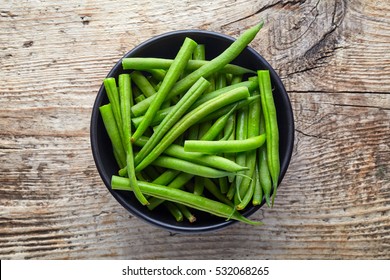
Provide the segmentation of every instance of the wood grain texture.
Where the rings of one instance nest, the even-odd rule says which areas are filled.
[[[146,0],[125,4],[121,1],[5,1],[0,3],[0,139],[0,259],[390,259],[390,22],[388,1],[338,0],[261,0],[171,1],[167,4]],[[96,170],[90,149],[89,128],[91,109],[102,80],[116,61],[126,52],[146,39],[164,32],[181,29],[204,29],[221,32],[234,37],[263,18],[267,24],[251,45],[269,61],[281,76],[291,99],[296,123],[295,143],[292,161],[280,189],[274,208],[260,210],[252,218],[264,220],[265,226],[257,228],[241,224],[216,232],[195,236],[170,233],[149,225],[126,212],[111,196],[105,188]]]

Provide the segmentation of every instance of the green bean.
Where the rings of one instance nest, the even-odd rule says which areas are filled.
[[[123,69],[127,69],[127,70],[131,69],[136,70],[148,71],[152,69],[168,69],[172,64],[173,60],[169,59],[148,57],[141,58],[135,57],[130,58],[123,58],[122,61]],[[228,64],[218,71],[222,73],[228,73],[236,75],[251,74],[255,73],[255,71],[236,65],[232,64]],[[191,60],[190,59],[185,69],[190,72],[194,71],[207,64],[211,62],[206,60],[200,60],[199,58],[195,58]]]
[[[271,208],[271,203],[270,199],[272,186],[272,182],[270,174],[268,167],[267,158],[267,150],[265,146],[260,148],[258,152],[259,156],[258,165],[259,163],[259,174],[261,186],[263,191],[267,206]]]
[[[265,134],[261,135],[242,140],[213,141],[195,140],[186,140],[184,146],[184,152],[198,152],[207,154],[230,153],[242,152],[256,149],[263,145],[265,141]]]
[[[249,106],[248,117],[250,121],[248,123],[247,134],[248,138],[256,136],[258,136],[260,133],[259,129],[260,123],[261,106],[259,98],[256,98],[253,102],[249,104]],[[260,96],[258,91],[254,91],[252,96],[256,97]]]
[[[255,206],[260,205],[263,199],[263,194],[261,185],[260,181],[259,168],[258,164],[256,164],[253,181],[254,181],[255,185],[254,186],[253,197],[252,204]]]
[[[193,60],[205,60],[205,45],[203,44],[198,44],[193,53]],[[194,183],[194,189],[193,193],[197,195],[202,195],[204,187],[202,177],[195,176]],[[199,125],[195,125],[191,127],[190,126],[188,133],[188,139],[198,139],[198,138],[200,127]],[[187,66],[187,73],[191,71],[188,68],[188,63]]]
[[[260,101],[261,100],[257,99],[249,105],[248,114],[247,135],[248,139],[259,135],[260,121],[260,116],[261,112],[260,108],[261,106]],[[256,163],[257,153],[252,151],[253,152],[247,152],[245,156],[246,160],[246,165],[249,169],[243,173],[249,176],[246,178],[242,178],[242,181],[239,187],[240,192],[237,195],[235,201],[236,205],[238,202],[240,197],[244,196],[250,186],[251,182],[252,181],[247,178],[251,177],[254,172],[255,167]],[[253,95],[255,96],[259,96],[259,92],[254,90]],[[240,203],[241,207],[245,203]]]
[[[191,139],[194,140],[198,139],[199,127],[199,125],[195,125],[191,127],[188,132],[187,139]]]
[[[145,97],[139,88],[133,83],[132,84],[132,89],[133,99],[137,98],[138,96],[143,95]]]
[[[123,129],[122,129],[124,137],[124,144],[126,152],[126,159],[127,173],[134,191],[136,197],[142,205],[146,205],[149,203],[138,187],[138,183],[135,174],[134,161],[133,150],[132,145],[130,141],[131,131],[130,101],[132,99],[131,86],[131,80],[129,74],[120,74],[118,78],[119,87],[120,107],[120,113],[121,113]]]
[[[197,44],[196,42],[189,38],[185,38],[185,39],[171,66],[168,70],[157,93],[154,95],[154,98],[146,112],[144,117],[142,121],[131,138],[132,142],[136,141],[145,131],[152,121],[156,113],[159,109],[174,85],[180,76],[183,71],[195,48]],[[200,77],[193,82],[195,83]],[[132,107],[135,108],[136,105]]]
[[[241,201],[236,205],[236,209],[239,210],[243,210],[249,203],[252,199],[254,191],[255,183],[256,183],[255,180],[252,179],[249,184],[249,186],[245,192],[245,194]],[[253,174],[252,175],[253,177]]]
[[[230,135],[225,140],[235,140],[236,138],[235,132],[236,130],[236,117],[237,113],[235,110],[230,117],[224,131],[226,137],[229,133]],[[242,81],[243,77],[242,75],[234,75],[231,79],[230,84],[233,85],[240,83]],[[223,155],[228,159],[235,161],[235,154],[229,153]],[[245,101],[241,101],[237,103],[236,110],[238,110],[244,107],[244,106],[248,106],[246,104],[241,107],[241,103]],[[232,183],[235,177],[236,176],[228,176],[228,179],[229,183]],[[231,194],[231,187],[227,190],[227,194]],[[222,108],[218,111],[213,113],[215,114],[224,109],[225,108]],[[250,103],[247,104],[249,105]]]
[[[167,188],[180,189],[192,179],[194,175],[186,173],[180,173],[177,177],[166,186]],[[150,204],[148,205],[147,206],[149,210],[153,210],[155,208],[163,202],[164,202],[164,199],[154,197],[149,200]]]
[[[166,168],[177,170],[187,173],[204,177],[209,178],[217,178],[226,176],[232,173],[230,172],[224,171],[216,169],[206,166],[190,162],[172,157],[164,156],[160,156],[150,164]]]
[[[190,128],[188,132],[187,139],[191,139],[194,140],[198,139],[199,129],[199,125],[196,124],[191,127]]]
[[[199,123],[206,122],[204,121],[214,120],[226,114],[231,110],[234,108],[234,113],[238,112],[237,111],[246,107],[250,104],[257,99],[259,99],[259,96],[252,96],[245,99],[231,104],[219,109],[212,113],[211,113],[204,118],[199,121]]]
[[[157,111],[155,116],[153,120],[150,125],[153,126],[155,126],[161,123],[161,122],[168,114],[174,107],[175,106],[170,106],[170,107],[159,109],[161,110]],[[132,122],[135,127],[137,128],[141,122],[143,120],[144,116],[138,116],[140,117],[136,117],[132,118]]]
[[[278,183],[280,170],[279,147],[279,135],[277,119],[277,114],[273,97],[272,88],[269,70],[258,70],[258,78],[261,97],[261,103],[264,117],[265,121],[265,132],[267,140],[267,146],[266,144],[267,152],[267,160],[269,171],[271,176],[273,189],[272,200],[271,205],[273,205],[277,190]]]
[[[171,129],[174,124],[178,122],[181,117],[185,114],[188,109],[193,103],[204,91],[208,87],[209,83],[207,80],[201,77],[187,92],[163,120],[154,132],[147,142],[140,151],[135,158],[135,165],[139,164],[152,150],[161,139],[162,139],[169,129]]]
[[[112,109],[112,105],[113,104],[109,103],[107,104],[99,107],[99,109],[103,122],[104,125],[112,145],[115,157],[117,161],[119,167],[122,168],[127,165],[126,164],[126,156],[122,143],[118,127],[113,114]]]
[[[234,75],[230,73],[226,73],[225,76],[226,74],[226,78],[227,84],[229,84],[230,86],[233,77]]]
[[[158,177],[154,180],[153,181],[154,184],[166,185],[170,183],[180,172],[176,170],[167,170]]]
[[[167,97],[169,99],[186,91],[194,83],[201,77],[205,77],[206,78],[213,73],[218,71],[237,57],[245,48],[252,41],[263,26],[263,21],[247,30],[242,34],[224,51],[219,55],[213,59],[208,63],[202,66],[181,80],[177,82],[170,92]],[[145,112],[154,98],[153,96],[136,105],[132,109],[132,113],[135,117],[139,116]]]
[[[190,66],[192,65],[194,60],[197,61],[197,60],[204,61],[205,61],[206,56],[205,51],[205,45],[203,44],[198,44],[193,53],[193,60],[189,60],[188,65],[187,63],[186,69],[191,72],[195,70],[195,69]],[[200,67],[202,65],[198,65],[200,66],[196,68],[196,69]]]
[[[231,108],[231,112],[229,115],[228,119],[224,128],[224,136],[227,138],[223,140],[234,140],[235,138],[235,134],[233,133],[235,130],[235,124],[236,120],[235,111],[236,109],[237,111],[238,103]]]
[[[245,208],[253,196],[254,184],[253,180],[247,178],[253,178],[256,162],[256,152],[252,152],[245,153],[246,166],[249,168],[244,174],[248,177],[243,177],[237,189],[235,197],[235,202],[237,210],[241,210]],[[247,138],[250,139],[259,135],[260,109],[259,98],[249,105],[248,113],[247,117],[248,119],[246,135]],[[258,97],[258,92],[254,90],[253,95]],[[241,196],[243,198],[241,201]]]
[[[205,103],[204,105],[195,109],[188,113],[170,129],[170,131],[163,137],[158,145],[145,157],[143,161],[136,166],[136,172],[140,171],[156,159],[169,146],[182,134],[190,127],[195,124],[198,120],[202,118],[208,114],[220,108],[229,104],[248,97],[249,95],[248,89],[245,87],[239,87],[241,88],[234,89]]]
[[[186,75],[190,74],[193,71],[190,67],[189,69],[190,61],[195,60],[205,60],[205,45],[203,44],[198,44],[194,51],[192,56],[192,60],[189,60],[189,62],[187,64],[185,72]]]
[[[258,87],[258,83],[257,80],[255,81],[246,81],[228,86],[225,87],[220,89],[217,89],[204,95],[197,100],[190,108],[190,110],[191,110],[202,105],[206,102],[233,89],[241,87],[247,87],[249,92],[250,92],[254,90]]]
[[[243,109],[237,112],[236,138],[236,140],[231,140],[234,141],[242,141],[246,139],[247,139],[248,116],[248,108],[243,108]],[[241,193],[240,189],[241,187],[241,183],[244,178],[242,177],[237,177],[235,178],[236,184],[235,200],[241,201]],[[245,153],[241,151],[242,152],[237,152],[236,156],[235,154],[237,164],[244,166],[246,165],[246,159],[247,153]]]
[[[210,86],[209,87],[206,91],[207,94],[206,95],[215,91],[215,84],[216,86],[215,79],[215,75],[211,74],[211,75],[207,77],[208,81],[210,82]]]
[[[249,109],[248,116],[250,121],[248,123],[248,130],[247,134],[249,138],[251,137],[258,136],[260,133],[260,122],[261,108],[260,99],[256,99],[255,101],[250,104],[249,105]],[[259,92],[254,90],[253,95],[254,96],[259,96]]]
[[[235,84],[242,82],[243,76],[241,75],[234,75],[232,78],[231,83],[232,85]],[[249,79],[250,81],[250,78]]]
[[[222,178],[218,178],[219,185],[220,187],[220,191],[222,194],[226,194],[228,191],[229,186],[228,185],[228,181],[227,177],[220,177]],[[228,176],[230,176],[229,174]]]
[[[236,108],[237,105],[236,105],[226,114],[215,121],[203,135],[203,136],[200,137],[201,140],[208,139],[212,139],[216,138],[221,131],[223,131],[223,130],[227,123],[230,117]]]
[[[253,173],[252,175],[252,179],[249,183],[249,185],[247,189],[245,191],[244,196],[240,202],[236,205],[236,209],[239,210],[243,210],[249,203],[252,200],[256,182]]]
[[[185,205],[178,203],[176,203],[177,208],[180,210],[183,215],[190,223],[194,223],[196,220],[196,218],[189,210]]]
[[[136,104],[146,99],[147,98],[143,95],[145,94],[140,94],[142,95],[137,96],[134,100]]]
[[[116,121],[119,133],[122,144],[123,146],[124,140],[124,139],[121,114],[120,109],[121,111],[120,106],[118,89],[116,83],[115,78],[111,77],[107,78],[105,78],[103,82],[106,92],[108,99],[112,106],[112,110],[115,120]]]
[[[226,198],[220,191],[220,190],[213,181],[208,178],[204,178],[204,186],[215,198],[229,206],[233,206],[233,205],[232,201]]]
[[[209,131],[212,126],[212,123],[210,122],[204,122],[199,125],[198,138],[202,138],[205,134],[206,133]]]
[[[230,185],[229,189],[226,195],[226,197],[230,200],[232,200],[235,194],[237,188],[236,187],[236,182],[237,181],[233,180]]]
[[[130,75],[132,80],[147,98],[155,94],[156,92],[154,88],[147,78],[140,72],[138,71],[133,71]]]
[[[154,78],[159,81],[162,81],[164,78],[166,74],[166,70],[160,69],[147,69],[146,71],[150,73],[152,76]],[[133,69],[136,70],[138,69]]]
[[[201,195],[203,194],[204,186],[204,179],[203,177],[195,176],[194,181],[194,189],[193,193],[197,195]]]
[[[157,80],[152,76],[147,76],[149,77],[146,77],[148,81],[155,91],[157,92],[159,88],[161,85],[161,81]]]
[[[224,88],[228,85],[227,84],[226,74],[219,72],[217,73],[216,74],[216,84],[215,88],[218,89]]]
[[[259,148],[257,152],[258,156],[257,165],[258,165],[259,173],[259,179],[262,192],[265,198],[265,201],[268,207],[271,207],[271,203],[270,199],[272,187],[272,182],[268,167],[267,158],[267,146],[266,148],[267,143],[266,143],[261,147]],[[260,112],[261,110],[260,117],[259,131],[261,135],[262,134],[265,133],[265,122],[264,118],[263,113],[260,106]]]
[[[164,204],[168,210],[170,212],[177,222],[179,222],[183,221],[183,214],[182,212],[175,203],[169,201],[165,201]]]
[[[153,196],[161,199],[183,204],[188,207],[207,212],[216,216],[228,219],[232,219],[252,225],[261,225],[263,222],[250,220],[242,215],[232,207],[223,203],[185,191],[178,189],[169,188],[165,186],[140,181],[139,184],[141,191],[147,195]],[[132,190],[132,186],[131,186],[128,178],[118,177],[120,176],[112,176],[111,185],[112,189],[117,190]]]
[[[221,135],[220,141],[224,141],[229,140],[234,133],[233,133],[235,129],[235,126],[233,126],[227,125],[224,130],[223,134],[221,132]],[[231,121],[228,121],[228,125],[229,123]],[[191,140],[190,138],[189,140]],[[223,135],[223,138],[222,136]]]
[[[119,114],[121,118],[122,129],[124,137],[123,141],[123,145],[127,154],[131,148],[130,138],[131,130],[130,123],[131,125],[130,106],[130,100],[132,99],[131,84],[131,79],[129,74],[120,74],[118,77],[119,91],[119,95],[118,104],[120,105],[119,110],[120,108]]]
[[[190,180],[190,177],[188,180],[189,175],[184,173],[185,176],[177,176],[180,172],[176,170],[167,170],[163,173],[151,183],[155,184],[164,185],[168,185],[168,187],[179,188]],[[153,197],[149,200],[149,204],[146,206],[151,210],[153,209],[163,202],[163,200],[154,198]],[[119,175],[123,177],[123,175],[119,174]]]
[[[211,122],[203,122],[203,123],[199,125],[198,135],[198,139],[204,136],[205,133],[210,129],[212,125]],[[216,74],[211,74],[208,78],[208,80],[210,84],[204,95],[208,95],[211,91],[212,92],[216,90],[215,75]],[[206,58],[205,48],[201,48],[198,52],[196,56],[196,59],[203,60],[207,59]]]

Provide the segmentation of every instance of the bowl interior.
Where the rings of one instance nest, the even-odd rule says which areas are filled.
[[[99,111],[100,106],[108,103],[108,99],[103,84],[96,98],[92,113],[91,124],[91,147],[97,169],[105,185],[118,202],[131,213],[148,222],[174,232],[201,232],[223,228],[235,222],[231,220],[227,220],[202,212],[194,211],[198,220],[191,224],[185,221],[179,223],[174,220],[164,207],[160,206],[152,211],[139,204],[131,192],[119,191],[112,191],[110,187],[111,176],[118,173],[118,168],[113,155],[111,144],[104,127]],[[280,152],[281,170],[279,182],[282,180],[288,167],[292,152],[294,139],[294,125],[292,109],[289,98],[279,77],[266,60],[251,48],[247,47],[232,63],[254,70],[269,69],[274,89],[274,100],[276,105],[280,137]],[[206,45],[206,59],[211,60],[222,52],[235,40],[231,37],[212,32],[197,30],[182,30],[168,33],[152,38],[136,47],[123,57],[151,57],[174,58],[185,38],[190,37],[198,43]],[[124,73],[120,59],[106,77],[116,77],[120,74]],[[243,215],[249,216],[262,206],[264,202],[261,206],[247,208]]]

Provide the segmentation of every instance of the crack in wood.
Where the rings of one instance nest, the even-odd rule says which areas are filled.
[[[293,72],[287,73],[287,76],[286,77],[288,78],[296,74],[302,73],[313,70],[314,69],[320,68],[324,66],[322,65],[315,65],[305,68],[297,70]]]
[[[335,140],[331,138],[330,138],[317,135],[313,134],[306,133],[301,130],[296,128],[295,131],[300,134],[305,136],[308,137],[324,140]]]
[[[19,16],[15,14],[10,11],[9,11],[4,10],[0,11],[0,15],[1,17],[5,17],[14,18]]]
[[[386,111],[390,110],[390,108],[388,108],[380,106],[361,105],[348,104],[344,103],[333,103],[334,106],[347,107],[363,108],[372,109],[384,110]]]

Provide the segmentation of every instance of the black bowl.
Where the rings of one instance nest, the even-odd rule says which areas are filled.
[[[101,105],[108,103],[108,99],[103,84],[97,95],[93,108],[91,122],[91,130],[90,134],[92,151],[97,169],[105,185],[118,202],[132,214],[152,224],[163,228],[171,232],[192,233],[204,232],[223,228],[236,222],[232,220],[227,221],[223,218],[213,216],[207,213],[196,211],[197,221],[193,223],[185,222],[176,222],[163,206],[151,211],[139,203],[131,192],[121,191],[113,191],[110,186],[111,176],[118,173],[118,167],[114,158],[110,141],[106,133],[99,111]],[[269,69],[274,90],[274,99],[276,107],[280,134],[280,154],[281,170],[279,180],[279,184],[284,176],[288,167],[292,153],[294,140],[294,122],[292,108],[286,91],[278,75],[264,58],[251,48],[247,47],[232,63],[254,70]],[[225,50],[235,39],[225,35],[213,32],[198,30],[185,30],[166,33],[152,38],[129,51],[124,57],[151,57],[174,58],[180,47],[185,37],[190,37],[198,43],[206,45],[206,59],[212,59]],[[124,73],[120,59],[112,69],[107,76],[117,78],[119,74]],[[260,208],[264,204],[264,200],[261,206],[247,207],[243,215],[248,217]]]

